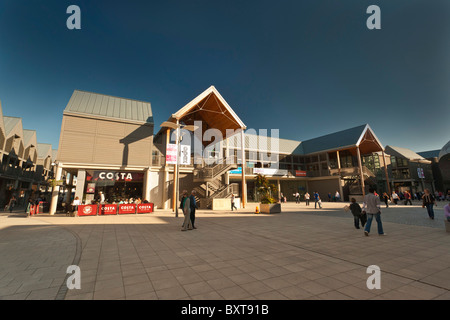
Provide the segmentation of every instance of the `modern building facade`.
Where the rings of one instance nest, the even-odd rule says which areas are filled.
[[[52,178],[53,167],[51,165],[55,155],[50,144],[41,144],[37,142],[37,134],[35,130],[24,129],[21,118],[5,116],[4,117],[0,102],[0,152],[1,156],[0,173],[0,205],[3,209],[7,205],[12,197],[16,197],[16,205],[25,205],[29,197],[36,199],[40,196],[43,200],[49,191],[48,179]],[[49,151],[48,156],[43,156],[48,148]]]
[[[259,201],[259,195],[254,178],[259,174],[266,176],[270,182],[278,186],[278,192],[290,200],[297,191],[301,194],[318,192],[324,200],[338,192],[343,200],[364,195],[370,186],[375,186],[379,193],[401,188],[422,189],[433,181],[426,178],[418,178],[413,174],[423,167],[427,173],[430,162],[417,155],[418,162],[397,147],[384,147],[368,124],[358,126],[305,141],[279,139],[276,132],[271,131],[265,132],[249,129],[228,104],[215,87],[211,86],[172,115],[155,134],[151,103],[75,90],[64,111],[56,163],[55,180],[60,181],[63,176],[69,177],[65,189],[72,190],[72,180],[76,178],[75,195],[87,203],[97,202],[116,203],[124,199],[137,198],[154,203],[156,208],[173,209],[177,207],[176,190],[196,190],[201,208],[228,208],[230,195],[235,194],[243,207],[250,201]],[[178,141],[177,137],[183,137],[180,143],[181,152],[179,162],[173,162],[170,157]],[[60,185],[53,188],[52,213],[56,211]],[[195,126],[194,132],[183,130],[188,126]],[[405,167],[410,175],[406,175]]]

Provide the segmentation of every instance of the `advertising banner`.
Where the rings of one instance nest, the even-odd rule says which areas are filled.
[[[137,213],[152,213],[153,211],[153,207],[154,207],[153,203],[142,203],[137,205]]]
[[[286,175],[288,174],[288,170],[282,169],[261,168],[260,168],[253,168],[253,173],[256,174],[266,175],[277,176],[281,176]]]
[[[117,213],[117,205],[115,204],[101,204],[99,208],[99,215],[116,215]]]
[[[191,147],[187,145],[181,145],[180,160],[180,165],[190,165],[191,163]]]
[[[136,204],[119,204],[119,214],[132,214],[136,213]]]
[[[97,211],[98,207],[97,205],[79,205],[78,208],[78,216],[93,216],[97,215]]]
[[[95,193],[95,183],[89,183],[88,182],[87,187],[86,193],[93,194],[91,193]]]
[[[295,173],[296,176],[300,176],[301,178],[301,176],[306,177],[306,171],[296,170]]]
[[[166,153],[166,164],[177,164],[177,145],[175,144],[167,144]]]

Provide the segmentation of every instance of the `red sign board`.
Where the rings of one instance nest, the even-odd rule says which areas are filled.
[[[306,177],[306,171],[296,170],[295,173],[296,176],[302,176]]]
[[[79,205],[78,208],[78,216],[93,216],[97,215],[97,205]]]
[[[127,214],[136,213],[136,204],[119,204],[119,214]]]
[[[100,207],[99,211],[99,215],[113,215],[117,214],[117,205],[115,204],[101,204]]]
[[[142,203],[137,205],[137,213],[149,213],[153,212],[153,203]]]

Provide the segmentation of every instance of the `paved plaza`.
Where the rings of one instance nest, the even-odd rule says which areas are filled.
[[[181,232],[182,214],[176,219],[173,212],[159,210],[151,214],[86,217],[67,217],[63,215],[40,215],[27,218],[22,212],[0,213],[0,298],[8,300],[70,300],[139,299],[160,300],[189,299],[242,300],[350,299],[417,300],[450,299],[450,233],[445,232],[443,217],[443,202],[437,203],[435,220],[430,220],[417,201],[411,206],[400,205],[382,209],[383,226],[387,236],[377,236],[377,226],[374,220],[370,237],[365,237],[362,230],[354,229],[352,214],[343,210],[344,203],[323,203],[323,209],[314,209],[314,202],[308,207],[303,203],[284,203],[280,214],[254,214],[256,203],[236,212],[199,211],[196,216],[196,230]],[[67,289],[67,268],[70,264],[79,266],[81,273],[81,289]],[[381,269],[381,289],[367,289],[367,267],[375,264]]]

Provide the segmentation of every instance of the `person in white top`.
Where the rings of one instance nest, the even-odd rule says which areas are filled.
[[[369,194],[365,195],[364,200],[362,211],[367,214],[367,221],[364,230],[365,235],[368,236],[370,232],[371,224],[374,216],[377,222],[378,234],[385,235],[382,224],[381,219],[380,202],[380,198],[374,194],[375,190],[373,188],[369,188]]]
[[[306,205],[309,206],[310,198],[310,196],[308,192],[306,192],[304,196],[305,198]]]
[[[397,203],[399,199],[399,198],[398,194],[394,191],[392,194],[392,198],[395,204],[397,205]]]

